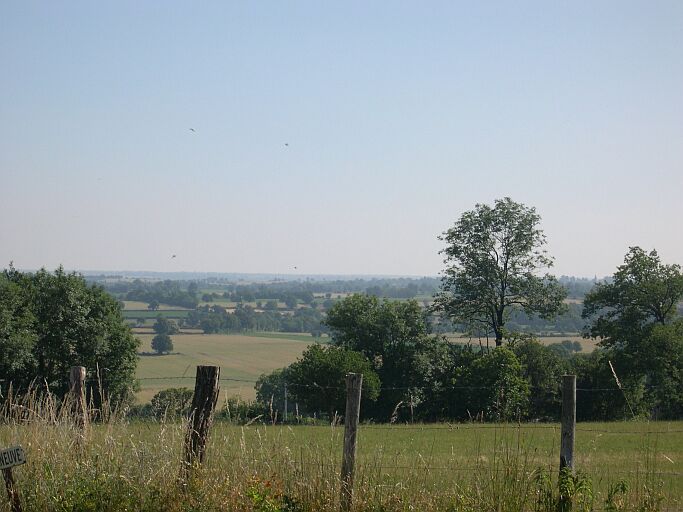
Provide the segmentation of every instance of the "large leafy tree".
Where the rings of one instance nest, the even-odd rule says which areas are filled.
[[[483,412],[485,419],[490,419],[498,421],[508,421],[525,417],[528,409],[530,391],[528,382],[525,378],[522,366],[513,352],[506,347],[501,347],[483,354],[470,365],[459,369],[456,383],[462,388],[460,396],[472,416]]]
[[[123,320],[119,303],[99,286],[89,286],[80,275],[65,272],[60,266],[53,274],[43,269],[35,273],[22,273],[11,267],[2,274],[0,290],[0,312],[14,310],[21,313],[18,317],[0,313],[0,345],[19,347],[18,358],[4,351],[0,355],[0,366],[8,369],[3,378],[21,385],[34,381],[47,384],[53,392],[64,393],[68,388],[69,367],[76,365],[85,366],[89,373],[89,387],[96,401],[101,395],[100,390],[115,403],[131,398],[137,361],[136,351],[138,343]],[[103,389],[93,389],[101,385]]]
[[[619,377],[631,396],[634,408],[639,409],[647,408],[652,412],[660,411],[663,416],[676,417],[683,408],[683,324],[678,308],[683,296],[683,274],[680,265],[664,265],[656,251],[647,252],[638,247],[631,247],[625,257],[623,265],[619,266],[609,282],[600,283],[585,296],[583,316],[590,321],[585,332],[586,336],[600,339],[600,344],[609,350],[609,355],[616,368]]]
[[[277,369],[268,374],[261,374],[255,385],[257,403],[266,404],[275,411],[277,411],[282,415],[284,408],[285,388],[287,384],[288,376],[287,368]]]
[[[433,384],[431,378],[434,374],[432,367],[437,358],[441,341],[430,335],[424,312],[415,300],[399,301],[381,300],[371,295],[354,294],[336,303],[328,312],[325,323],[330,329],[333,343],[337,346],[358,351],[368,358],[383,384],[380,398],[374,406],[374,416],[386,420],[399,404],[418,404],[423,396],[424,388]]]
[[[31,379],[30,374],[25,370],[35,368],[36,362],[32,350],[36,342],[37,337],[34,329],[35,323],[35,318],[32,312],[27,306],[25,297],[20,286],[9,280],[6,274],[0,274],[0,375],[6,382],[9,377],[25,374],[22,378],[17,380],[17,385],[24,385]]]
[[[586,332],[589,337],[600,338],[603,346],[619,346],[634,345],[654,324],[665,325],[672,322],[678,315],[678,304],[683,298],[683,276],[680,265],[667,265],[662,263],[658,253],[654,250],[648,253],[639,247],[631,247],[625,257],[624,264],[619,266],[610,282],[599,283],[585,296],[583,316],[592,320]]]
[[[456,323],[462,325],[471,334],[495,335],[496,346],[501,346],[505,333],[505,324],[512,308],[520,308],[530,315],[537,314],[544,318],[551,318],[561,311],[566,293],[554,277],[541,271],[552,266],[553,260],[544,248],[546,239],[539,225],[541,219],[534,208],[505,198],[495,201],[494,207],[478,203],[474,210],[466,212],[440,239],[446,242],[447,246],[443,251],[446,266],[442,278],[442,289],[435,299],[435,309],[445,312]]]
[[[332,346],[311,345],[303,354],[301,358],[286,369],[288,389],[291,393],[293,401],[297,401],[303,404],[308,411],[319,411],[326,412],[331,419],[335,413],[343,416],[345,409],[346,392],[345,383],[345,377],[347,373],[363,373],[362,402],[361,413],[365,412],[367,404],[377,399],[379,392],[380,381],[367,359],[360,353],[348,349]]]

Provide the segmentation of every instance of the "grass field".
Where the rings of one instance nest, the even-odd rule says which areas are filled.
[[[185,334],[172,336],[174,347],[174,354],[159,356],[141,356],[138,366],[137,375],[142,388],[138,395],[138,401],[147,403],[157,391],[170,387],[185,387],[194,388],[195,366],[205,364],[221,366],[221,378],[228,378],[237,380],[221,382],[222,394],[237,394],[246,399],[253,399],[255,395],[253,382],[262,374],[286,366],[296,360],[310,343],[314,342],[312,336],[269,333],[262,335],[215,335]],[[143,342],[139,351],[151,353],[152,334],[136,336]],[[167,378],[183,376],[183,379]]]
[[[148,303],[140,301],[123,301],[124,307],[124,311],[129,310],[148,310]],[[184,308],[180,306],[177,306],[165,304],[159,304],[159,310],[188,310],[188,308]]]
[[[14,471],[26,510],[169,510],[212,510],[290,512],[338,510],[339,474],[344,428],[327,426],[238,426],[216,421],[211,434],[204,467],[185,488],[178,483],[184,428],[181,423],[121,422],[95,426],[84,440],[77,443],[72,427],[64,423],[49,424],[38,421],[0,426],[0,445],[21,444],[26,450],[28,463]],[[496,424],[361,426],[358,433],[354,511],[453,511],[547,512],[556,511],[559,426],[549,424],[494,425]],[[676,511],[683,509],[683,422],[634,423],[579,423],[574,461],[584,484],[574,492],[575,511],[603,510]],[[0,512],[10,508],[0,499]]]
[[[155,319],[159,316],[170,318],[186,318],[191,310],[175,309],[177,310],[161,310],[157,311],[141,310],[125,310],[121,312],[124,319],[136,319],[140,318],[149,319]]]
[[[581,344],[582,352],[590,353],[597,347],[597,340],[586,339],[580,336],[572,335],[567,335],[565,336],[541,336],[537,338],[542,344],[547,345],[558,343],[560,343],[565,340],[577,341]],[[466,343],[470,342],[474,345],[479,345],[479,341],[476,337],[469,340],[468,338],[464,338],[458,333],[447,334],[448,339],[456,343]],[[490,338],[488,346],[495,347],[495,340]],[[486,339],[481,340],[483,346],[486,346]]]

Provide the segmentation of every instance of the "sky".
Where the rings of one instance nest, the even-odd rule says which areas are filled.
[[[438,236],[475,205],[508,196],[538,210],[555,264],[552,273],[590,277],[612,274],[630,247],[656,248],[665,263],[683,263],[683,29],[683,1],[618,1],[558,2],[295,2],[53,2],[3,1],[0,10],[0,269],[10,264],[25,269],[65,267],[69,269],[349,274],[437,275],[444,267]]]

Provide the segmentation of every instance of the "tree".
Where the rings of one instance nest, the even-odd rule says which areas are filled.
[[[683,321],[678,310],[678,305],[683,297],[683,274],[679,265],[667,265],[662,263],[656,251],[647,252],[638,247],[631,247],[610,282],[599,283],[585,296],[583,317],[591,321],[584,334],[588,337],[599,338],[601,346],[607,348],[609,360],[615,365],[618,375],[635,411],[647,411],[667,417],[675,417],[683,408]]]
[[[506,198],[496,201],[493,208],[487,205],[477,204],[474,210],[465,212],[452,228],[445,232],[440,238],[448,246],[440,253],[444,254],[446,267],[442,278],[442,291],[436,296],[434,308],[445,313],[472,334],[494,335],[497,347],[501,345],[505,334],[505,324],[512,308],[519,308],[529,315],[536,314],[544,318],[551,318],[561,311],[566,293],[554,277],[548,274],[538,275],[541,270],[552,266],[553,260],[543,248],[546,243],[545,236],[538,226],[541,219],[534,209]]]
[[[154,414],[157,418],[170,417],[176,417],[186,413],[193,396],[192,390],[185,388],[168,388],[155,394],[151,401],[151,408]]]
[[[474,360],[471,365],[461,368],[461,372],[457,380],[459,386],[463,388],[467,407],[471,414],[484,413],[485,417],[497,421],[508,421],[524,417],[527,411],[530,391],[528,382],[524,377],[522,366],[513,352],[506,347],[499,347]]]
[[[418,403],[425,388],[433,384],[429,379],[433,359],[432,353],[440,342],[436,337],[430,336],[424,313],[419,304],[415,300],[400,301],[380,300],[377,296],[355,294],[338,301],[329,311],[323,324],[330,328],[332,341],[337,346],[360,352],[368,359],[379,376],[383,387],[380,398],[373,407],[376,417],[387,420],[399,403]]]
[[[159,355],[173,351],[173,343],[171,337],[167,334],[158,334],[153,337],[151,344],[151,348],[156,351]]]
[[[556,351],[549,347],[544,346],[536,339],[531,336],[514,344],[511,348],[521,365],[523,375],[534,391],[530,397],[529,406],[529,413],[532,418],[548,420],[558,420],[561,408],[561,376],[567,372],[568,364]]]
[[[155,323],[153,326],[153,330],[158,334],[163,334],[170,335],[178,333],[179,329],[177,325],[174,321],[160,315],[158,315]]]
[[[649,254],[639,247],[631,247],[625,257],[624,264],[618,267],[611,282],[597,284],[585,297],[583,317],[592,321],[585,334],[590,337],[601,338],[601,346],[623,346],[635,344],[654,324],[665,325],[672,322],[678,314],[677,307],[683,296],[683,276],[680,265],[662,265],[659,255],[653,250]]]
[[[8,375],[15,380],[15,384],[20,386],[27,385],[32,378],[30,369],[34,368],[36,363],[33,351],[37,338],[35,330],[35,318],[19,285],[9,280],[5,274],[0,274],[0,355],[0,374],[5,380]]]
[[[294,296],[289,294],[284,297],[284,301],[287,308],[292,310],[297,308],[298,303],[298,299]]]
[[[17,355],[2,378],[20,385],[33,381],[46,383],[51,391],[61,395],[68,390],[68,374],[71,366],[84,366],[90,374],[87,393],[96,402],[105,395],[113,405],[132,399],[135,382],[134,376],[137,363],[137,342],[123,318],[117,301],[97,285],[89,286],[81,275],[65,272],[61,266],[53,274],[43,269],[34,273],[22,273],[11,267],[2,273],[0,303],[0,330],[14,333],[7,338],[1,337],[3,346],[9,341],[12,349],[17,349]],[[15,312],[10,319],[7,314],[13,307]]]
[[[192,297],[196,297],[197,294],[199,290],[198,285],[196,282],[193,281],[189,283],[188,288],[188,294]]]
[[[148,310],[153,311],[154,311],[158,310],[160,305],[158,301],[155,299],[153,299],[149,301],[148,306]]]
[[[262,374],[257,380],[255,386],[257,402],[261,403],[274,411],[278,411],[280,416],[282,416],[284,409],[285,384],[287,380],[287,369],[277,369],[269,374]]]
[[[277,311],[278,307],[278,302],[275,300],[268,300],[264,306],[264,310],[269,311]]]
[[[340,415],[344,414],[346,397],[345,378],[347,373],[363,373],[362,402],[361,414],[365,409],[365,405],[376,400],[379,394],[380,381],[367,359],[361,354],[352,350],[333,346],[312,345],[303,354],[300,359],[287,368],[288,389],[291,393],[294,401],[300,402],[310,411],[326,411],[330,419],[334,417],[335,412]]]

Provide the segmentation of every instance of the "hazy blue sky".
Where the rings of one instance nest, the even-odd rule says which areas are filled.
[[[664,2],[368,2],[44,2],[6,1],[0,5],[0,269],[12,260],[18,268],[66,266],[81,269],[253,272],[436,274],[442,267],[438,235],[475,204],[507,196],[538,208],[558,273],[589,276],[611,274],[631,244],[658,250],[666,262],[683,262],[683,1]]]

